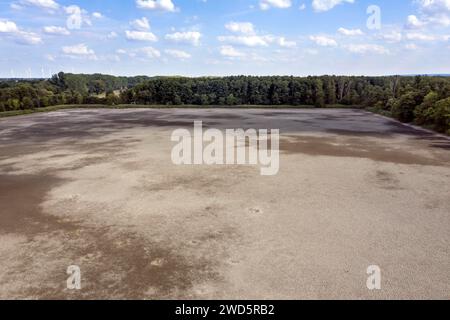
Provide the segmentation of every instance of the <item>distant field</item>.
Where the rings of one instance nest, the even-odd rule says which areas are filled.
[[[109,105],[101,105],[95,104],[91,105],[85,104],[80,105],[59,105],[42,108],[25,110],[20,110],[0,112],[0,118],[14,116],[45,112],[49,112],[61,110],[82,108],[80,109],[127,109],[136,108],[159,109],[182,108],[202,109],[211,108],[215,108],[228,109],[232,108],[247,109],[251,109],[255,108],[260,109],[271,109],[275,108],[280,109],[313,109],[316,107],[309,105],[282,105],[278,106],[268,105],[235,105],[231,106],[217,105],[208,105],[204,106],[198,105],[137,105],[131,104]],[[324,108],[331,109],[336,109],[340,108],[351,109],[360,109],[360,106],[352,105],[354,106],[335,104],[337,105],[328,105]]]

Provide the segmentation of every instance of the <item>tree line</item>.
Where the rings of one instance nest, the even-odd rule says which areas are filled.
[[[282,76],[260,77],[246,76],[189,78],[181,77],[117,77],[99,74],[87,75],[66,74],[62,72],[47,80],[19,81],[0,81],[0,111],[33,109],[52,105],[69,104],[97,104],[181,105],[222,106],[249,105],[283,106],[283,105],[320,107],[333,106],[349,106],[366,108],[389,115],[403,122],[413,122],[443,132],[450,133],[450,78],[442,76],[397,76],[375,77],[340,76],[296,77]]]

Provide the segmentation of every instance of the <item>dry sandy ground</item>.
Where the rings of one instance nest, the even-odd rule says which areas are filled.
[[[419,131],[362,111],[340,110],[72,110],[0,119],[0,298],[7,299],[131,299],[218,299],[344,299],[450,298],[450,142],[445,138]],[[176,166],[172,164],[170,135],[176,127],[192,128],[193,120],[203,120],[208,127],[229,128],[279,128],[282,132],[280,173],[274,177],[261,176],[257,166]],[[382,271],[382,291],[369,291],[366,286],[368,265],[379,265]],[[66,290],[67,266],[75,264],[81,267],[82,291]]]

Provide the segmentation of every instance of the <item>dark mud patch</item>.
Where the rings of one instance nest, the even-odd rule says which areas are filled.
[[[144,299],[193,298],[191,290],[195,283],[211,280],[218,281],[218,277],[210,261],[198,259],[188,259],[180,254],[174,249],[160,243],[152,243],[135,233],[119,231],[114,227],[83,227],[76,237],[68,240],[66,246],[70,251],[70,261],[81,268],[82,275],[82,291],[70,291],[65,288],[67,276],[64,271],[66,266],[61,266],[61,274],[55,280],[62,285],[54,290],[37,289],[28,293],[44,298],[53,299]]]
[[[400,181],[390,172],[382,170],[377,170],[376,173],[376,178],[375,180],[378,185],[382,188],[388,190],[399,190],[403,189],[400,186]]]
[[[86,222],[64,219],[45,214],[42,210],[41,205],[50,189],[65,181],[48,175],[0,175],[0,234],[17,234],[25,236],[27,240],[19,245],[6,260],[0,260],[0,296],[8,298],[21,299],[134,299],[193,298],[191,288],[197,283],[210,280],[219,281],[214,264],[206,259],[197,257],[188,260],[182,253],[182,248],[171,248],[170,243],[154,242],[125,227],[94,225]],[[82,291],[69,291],[66,287],[67,276],[66,271],[69,265],[79,265],[82,273]],[[64,217],[71,216],[67,212]]]
[[[150,192],[173,191],[179,188],[187,190],[191,190],[200,191],[210,192],[214,189],[219,189],[227,186],[226,182],[222,179],[218,178],[202,176],[184,176],[178,177],[166,178],[165,181],[157,182],[149,182],[145,181],[143,186],[137,188],[143,189]]]
[[[25,144],[18,141],[7,143],[2,143],[0,146],[0,161],[25,155],[48,150],[51,148],[47,145],[41,144]]]
[[[417,140],[426,142],[431,147],[444,150],[450,150],[450,137],[446,138],[441,136],[436,136],[431,135],[427,136],[419,137],[416,138]]]
[[[296,136],[290,136],[280,141],[280,150],[288,154],[305,154],[313,156],[349,157],[370,159],[375,161],[414,165],[428,165],[443,166],[449,164],[444,160],[421,156],[405,150],[396,149],[392,149],[387,146],[357,139],[350,139],[344,142],[334,138],[304,137]]]
[[[170,117],[170,114],[166,115],[169,118],[163,118],[151,110],[148,112],[132,112],[122,113],[118,112],[100,113],[92,112],[88,113],[68,112],[66,116],[60,117],[45,117],[46,115],[37,115],[32,118],[32,123],[27,126],[21,126],[14,123],[2,123],[9,130],[3,130],[0,134],[3,143],[24,141],[28,142],[39,143],[43,141],[49,142],[55,139],[73,139],[74,144],[81,139],[89,139],[98,138],[109,134],[128,129],[143,128],[148,127],[189,128],[193,127],[194,121],[180,117],[176,114]],[[206,120],[203,127],[213,127],[219,125],[217,122]],[[25,122],[31,119],[19,119]],[[201,114],[197,119],[202,120]]]
[[[44,200],[47,193],[52,188],[63,183],[62,179],[56,178],[50,175],[0,175],[0,232],[7,233],[18,233],[33,236],[41,232],[45,232],[57,229],[62,229],[67,231],[73,230],[74,225],[62,221],[52,216],[44,215],[40,205]]]

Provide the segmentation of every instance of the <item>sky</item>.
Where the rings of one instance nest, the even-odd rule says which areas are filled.
[[[47,77],[60,71],[79,73],[99,73],[130,76],[137,75],[219,76],[234,75],[290,75],[299,76],[333,74],[342,75],[377,75],[450,73],[450,0],[0,0],[0,77]]]

